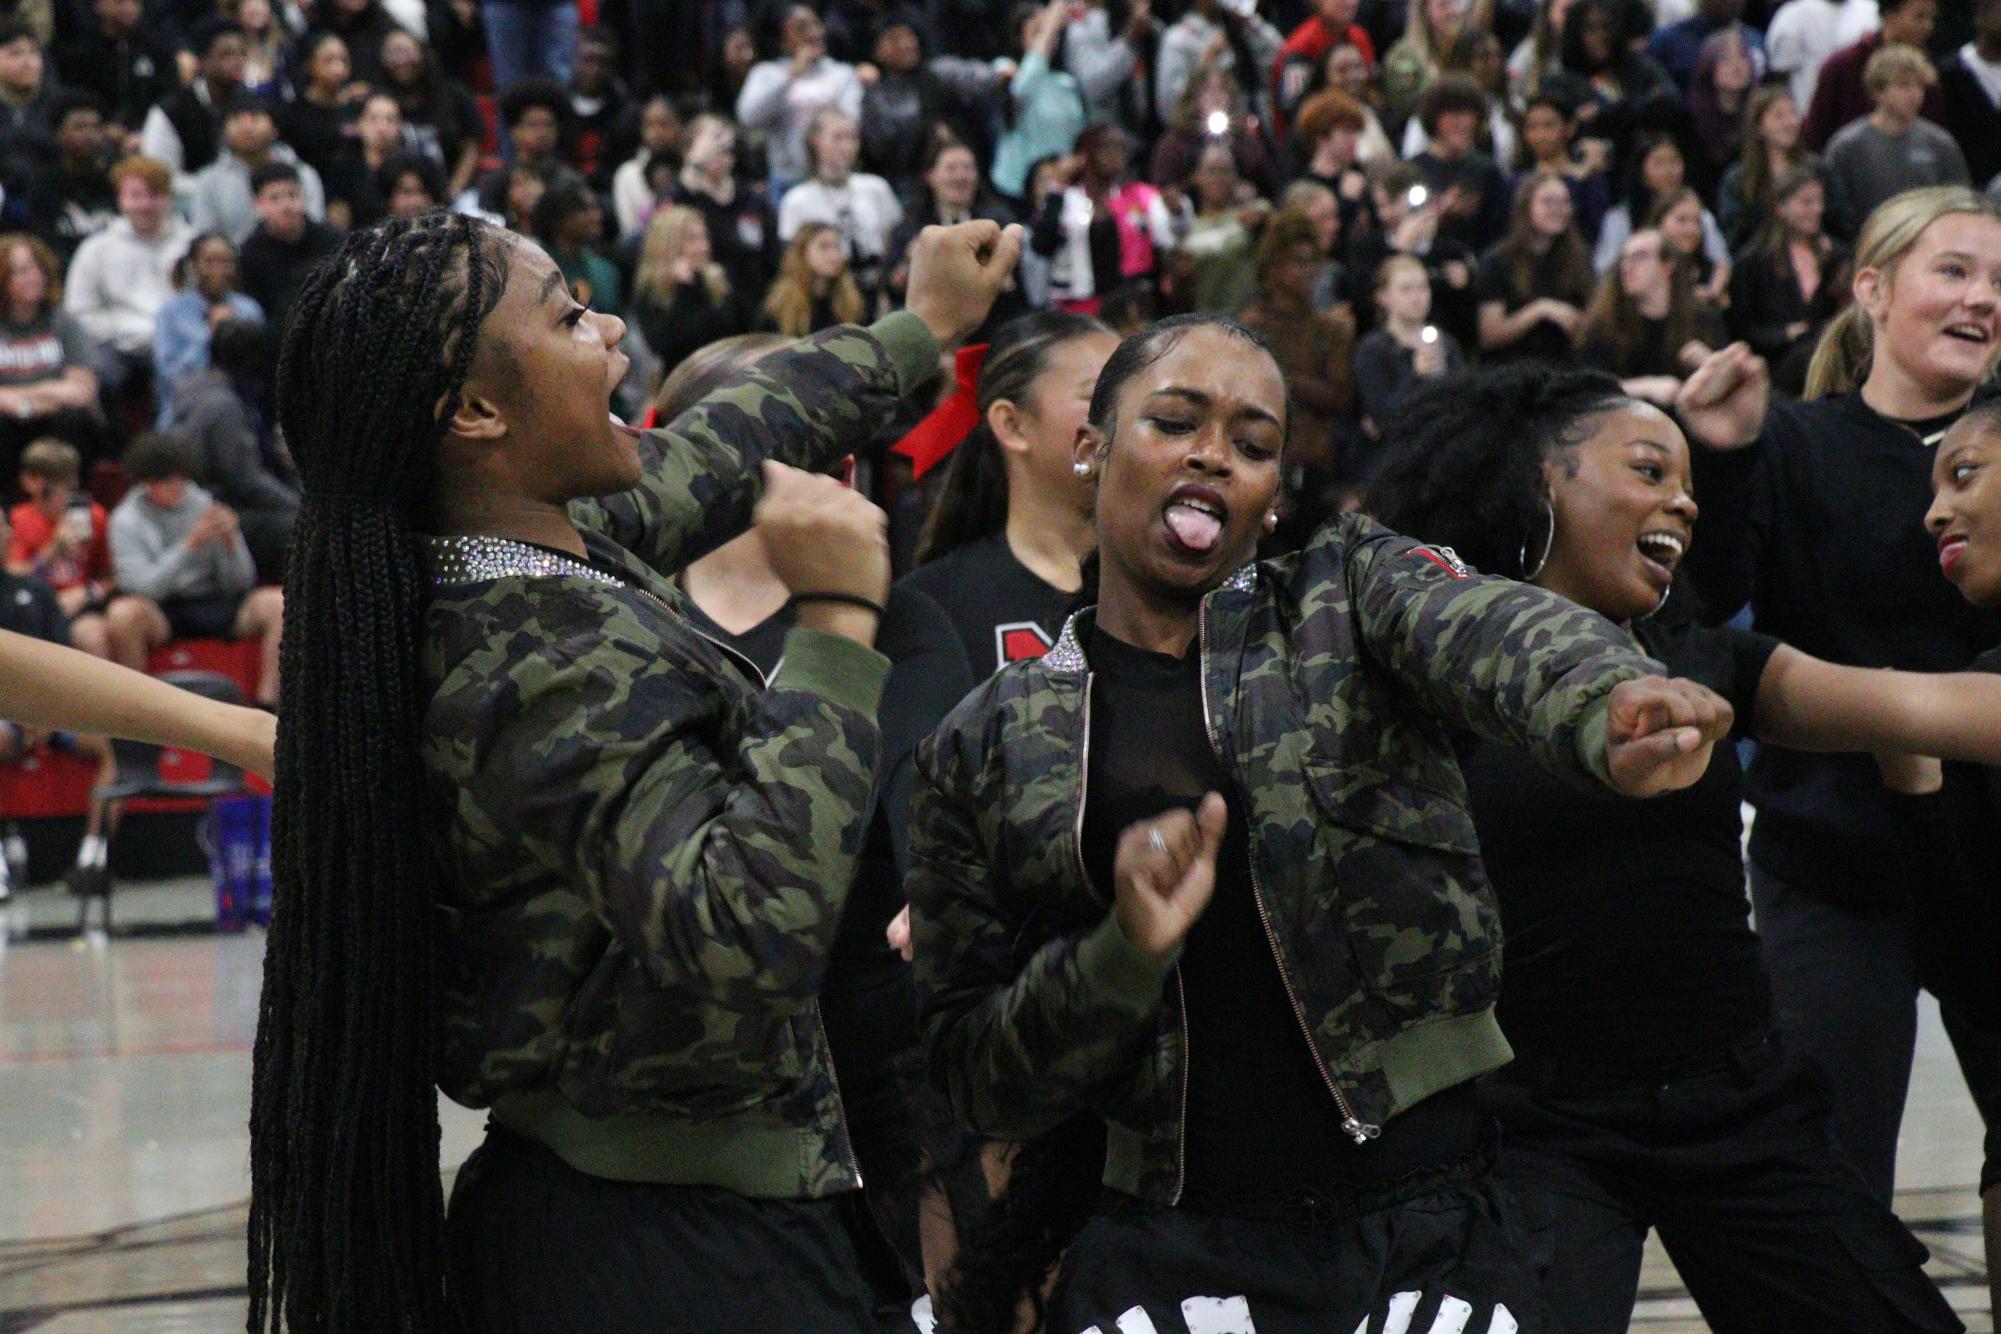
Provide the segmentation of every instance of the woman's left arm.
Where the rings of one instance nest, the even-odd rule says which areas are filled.
[[[1525,750],[1549,772],[1589,786],[1617,787],[1607,749],[1612,738],[1611,695],[1623,683],[1666,674],[1611,622],[1541,588],[1475,573],[1447,549],[1424,545],[1352,515],[1323,530],[1301,559],[1304,565],[1338,550],[1362,654],[1422,708],[1453,728]]]
[[[761,464],[768,459],[812,471],[824,471],[843,456],[868,450],[904,399],[936,373],[940,345],[965,335],[983,319],[1019,251],[1019,231],[1003,233],[992,224],[978,222],[923,232],[914,248],[910,305],[864,329],[846,325],[829,329],[750,367],[661,430],[645,432],[638,441],[644,475],[636,486],[611,496],[572,503],[569,513],[578,527],[603,533],[663,573],[670,574],[748,528],[761,487]]]
[[[1839,666],[1783,645],[1775,651],[1760,676],[1751,730],[1759,740],[1797,750],[1828,752],[1855,751],[1908,753],[2001,766],[2001,675],[1983,672],[1924,673]]]

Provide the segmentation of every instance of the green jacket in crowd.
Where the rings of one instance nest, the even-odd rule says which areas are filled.
[[[441,916],[439,1085],[448,1096],[544,1143],[578,1170],[609,1179],[712,1185],[767,1199],[824,1196],[859,1184],[815,1000],[870,814],[884,658],[847,639],[797,627],[769,689],[751,664],[695,631],[670,574],[749,526],[764,458],[818,471],[866,445],[937,366],[938,345],[920,321],[905,312],[866,329],[834,328],[775,355],[639,444],[646,476],[632,491],[571,507],[591,561],[494,538],[426,538],[433,597],[424,628],[426,817],[447,874],[435,890]]]
[[[1512,1055],[1492,1013],[1500,979],[1500,928],[1449,736],[1459,729],[1527,749],[1545,768],[1585,785],[1606,784],[1607,696],[1619,682],[1662,671],[1615,625],[1552,593],[1468,571],[1448,552],[1421,546],[1357,515],[1330,522],[1302,552],[1247,568],[1203,601],[1198,639],[1209,738],[1249,812],[1253,885],[1290,995],[1350,1134],[1365,1144],[1386,1120],[1430,1095],[1503,1065]],[[1086,877],[1080,847],[1088,756],[1088,613],[1078,613],[1046,657],[1009,666],[969,696],[919,752],[909,876],[920,1012],[933,1077],[961,1123],[990,1138],[1028,1139],[1085,1110],[1108,1120],[1107,1186],[1158,1203],[1174,1203],[1181,1188],[1185,1031],[1172,960],[1154,961],[1124,940],[1107,894]]]

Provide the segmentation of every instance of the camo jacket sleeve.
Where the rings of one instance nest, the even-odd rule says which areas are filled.
[[[573,502],[569,510],[576,526],[603,533],[662,573],[671,574],[747,529],[762,486],[761,463],[767,459],[812,471],[824,471],[846,455],[868,452],[904,400],[938,371],[938,343],[920,319],[899,311],[868,327],[838,326],[759,361],[661,429],[643,432],[638,443],[644,473],[639,485],[613,496]]]
[[[1450,553],[1390,532],[1370,520],[1355,518],[1318,540],[1346,541],[1345,574],[1364,653],[1448,726],[1525,750],[1547,771],[1591,787],[1611,787],[1606,754],[1608,697],[1619,682],[1666,672],[1624,632],[1603,617],[1538,587],[1474,573]]]
[[[605,597],[538,598],[541,621],[532,636],[498,641],[447,676],[427,719],[430,764],[448,780],[466,854],[492,861],[490,881],[507,875],[524,884],[552,871],[566,892],[532,910],[565,913],[572,892],[604,921],[625,951],[663,988],[694,986],[722,1006],[781,1013],[801,1012],[815,999],[869,817],[878,736],[874,717],[888,662],[872,650],[837,636],[797,627],[786,639],[784,663],[767,690],[736,700],[661,656],[659,642],[625,605]]]
[[[1008,900],[971,793],[961,790],[963,756],[953,754],[949,723],[918,751],[908,877],[919,1015],[931,1078],[959,1124],[987,1137],[1020,1140],[1048,1131],[1078,1112],[1102,1107],[1115,1086],[1127,1084],[1155,1026],[1173,959],[1153,960],[1128,943],[1113,917],[1044,939],[1020,903]]]

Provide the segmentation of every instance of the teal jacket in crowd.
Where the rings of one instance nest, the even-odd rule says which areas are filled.
[[[858,1185],[816,997],[872,807],[877,704],[888,663],[873,651],[841,637],[794,628],[769,689],[749,663],[696,631],[670,574],[749,526],[764,458],[818,470],[872,443],[899,404],[937,371],[938,345],[920,321],[906,312],[864,329],[837,327],[773,356],[640,444],[646,476],[634,490],[572,507],[592,560],[491,538],[426,538],[433,597],[426,620],[422,670],[430,693],[422,743],[431,827],[446,874],[433,888],[441,917],[439,1084],[447,1095],[548,1146],[580,1171],[611,1179],[722,1186],[750,1196],[803,1199]]]
[[[1547,769],[1586,785],[1606,784],[1607,696],[1619,682],[1660,671],[1621,629],[1555,594],[1467,571],[1455,558],[1350,515],[1327,525],[1301,553],[1249,567],[1203,601],[1198,640],[1209,738],[1248,811],[1253,884],[1285,984],[1349,1134],[1365,1144],[1385,1121],[1430,1095],[1503,1065],[1512,1054],[1494,1018],[1501,934],[1449,736],[1460,729],[1527,749]],[[1186,1029],[1172,960],[1154,961],[1124,940],[1107,894],[1087,878],[1081,856],[1090,696],[1087,611],[1073,618],[1048,656],[1007,667],[968,697],[919,753],[909,878],[920,1011],[933,1076],[960,1122],[986,1137],[1027,1139],[1087,1110],[1108,1119],[1107,1186],[1163,1204],[1179,1198]]]

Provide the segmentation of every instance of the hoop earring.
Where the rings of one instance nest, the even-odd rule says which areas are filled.
[[[1553,547],[1555,528],[1555,519],[1553,505],[1546,500],[1544,506],[1548,520],[1546,538],[1539,558],[1532,569],[1528,567],[1526,538],[1522,543],[1518,555],[1518,566],[1522,571],[1521,582],[1532,582],[1543,570],[1546,565]]]
[[[1667,604],[1673,594],[1673,584],[1671,583],[1668,588],[1664,590],[1655,608],[1646,614],[1648,618],[1658,615]]]

